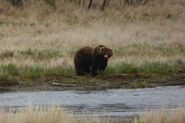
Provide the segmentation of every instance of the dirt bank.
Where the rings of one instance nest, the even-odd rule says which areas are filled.
[[[185,85],[185,74],[183,71],[182,73],[178,72],[180,73],[175,73],[167,75],[146,74],[125,74],[114,76],[98,76],[94,78],[90,76],[82,76],[80,77],[76,76],[72,77],[68,77],[42,78],[38,79],[33,83],[29,83],[10,85],[5,85],[0,87],[0,92],[11,91],[43,91],[43,90],[47,91],[51,91],[72,90],[103,90],[108,89],[129,88],[144,88],[149,87],[164,86],[181,85]]]

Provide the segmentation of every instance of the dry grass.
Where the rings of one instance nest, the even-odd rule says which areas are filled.
[[[163,108],[159,110],[153,110],[155,111],[148,112],[142,116],[139,116],[141,117],[135,119],[134,122],[135,123],[184,123],[185,121],[185,108],[169,109],[163,109]]]
[[[47,108],[39,108],[30,107],[26,108],[22,108],[18,109],[17,110],[16,112],[11,110],[11,109],[8,111],[0,111],[0,123],[108,123],[108,119],[92,118],[85,117],[83,118],[76,117],[71,114],[64,111],[61,108],[57,107],[52,107],[45,109]]]
[[[66,65],[73,66],[73,56],[75,51],[79,48],[85,46],[95,46],[99,44],[104,44],[107,46],[112,48],[114,52],[114,56],[111,60],[112,64],[122,62],[128,63],[141,64],[147,61],[154,61],[168,63],[172,63],[178,60],[185,61],[185,52],[184,48],[185,42],[184,43],[185,35],[185,28],[184,24],[180,23],[171,22],[161,25],[156,22],[144,24],[142,23],[133,23],[125,25],[121,25],[113,24],[111,25],[98,23],[88,26],[79,25],[75,26],[68,26],[64,24],[59,25],[55,23],[47,26],[40,24],[34,26],[24,25],[23,26],[17,25],[13,25],[9,24],[1,25],[0,32],[1,41],[0,42],[0,55],[6,54],[6,52],[13,52],[14,56],[9,57],[1,59],[0,62],[1,64],[14,63],[24,65],[29,65],[41,63],[41,64],[45,64],[45,63],[49,66],[54,66],[66,64]],[[19,53],[30,50],[28,49],[37,50],[44,53],[47,50],[54,52],[59,52],[59,55],[54,58],[44,61],[43,59],[35,61],[35,58],[27,56]]]
[[[30,106],[31,107],[23,108],[16,109],[2,110],[1,108],[0,113],[0,123],[110,123],[114,122],[114,120],[110,118],[102,118],[96,117],[92,118],[88,117],[77,117],[73,115],[69,112],[63,111],[61,108],[52,106],[52,107],[47,108],[37,107],[37,108]],[[133,123],[184,123],[185,119],[185,110],[184,108],[180,108],[170,109],[161,108],[161,109],[151,111],[144,114],[133,120]],[[116,118],[115,121],[116,122],[117,122]],[[119,122],[121,122],[120,119]]]

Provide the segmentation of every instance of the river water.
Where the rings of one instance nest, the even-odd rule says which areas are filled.
[[[158,108],[162,106],[168,108],[181,107],[185,107],[185,86],[170,86],[166,87],[147,88],[141,89],[121,89],[97,91],[51,91],[29,92],[20,92],[0,93],[0,107],[15,107],[32,105],[33,106],[42,106],[55,105],[59,105],[65,109],[73,111],[76,115],[80,115],[99,116],[132,116],[154,108]]]

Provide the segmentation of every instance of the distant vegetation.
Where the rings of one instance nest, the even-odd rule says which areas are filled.
[[[107,18],[111,21],[122,22],[141,20],[142,21],[152,21],[155,19],[175,20],[184,19],[184,8],[185,2],[182,0],[126,0],[0,0],[1,3],[0,7],[0,11],[1,15],[18,17],[31,18],[36,18],[40,20],[45,20],[49,19],[52,15],[55,16],[61,17],[70,24],[73,24],[81,22],[86,23],[93,20],[103,20]],[[4,22],[4,20],[1,20],[0,24]],[[105,12],[98,11],[100,10],[105,10]]]
[[[94,0],[64,0],[64,2],[68,2],[71,3],[84,7],[88,7],[88,9],[92,9],[90,8],[94,7],[98,5],[101,6],[101,10],[104,10],[106,6],[111,6],[117,3],[118,4],[120,4],[120,6],[123,5],[136,6],[145,5],[149,3],[154,3],[154,1],[152,0],[98,0],[100,1]],[[9,0],[13,6],[22,7],[25,5],[23,4],[27,4],[25,3],[29,1],[27,0]],[[55,0],[42,0],[45,2],[50,5],[54,7],[56,7],[57,1]]]

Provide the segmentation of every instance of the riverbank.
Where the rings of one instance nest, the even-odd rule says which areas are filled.
[[[63,66],[59,67],[53,67],[47,68],[40,66],[19,66],[15,64],[11,64],[5,65],[0,66],[0,73],[1,77],[0,84],[0,92],[7,91],[37,91],[46,90],[50,91],[73,90],[102,90],[109,89],[132,88],[144,88],[160,86],[184,85],[185,85],[185,66],[183,62],[178,61],[172,64],[160,63],[146,63],[141,65],[129,64],[119,64],[112,66],[110,64],[106,70],[95,77],[90,76],[92,75],[80,76],[76,75],[73,67],[69,68],[64,68]]]
[[[175,73],[167,75],[143,74],[138,73],[128,74],[123,74],[111,76],[111,75],[108,76],[104,75],[100,75],[96,77],[86,76],[80,77],[76,76],[70,77],[53,77],[55,78],[46,77],[38,79],[34,79],[34,81],[27,83],[16,83],[16,81],[13,85],[12,82],[7,82],[5,83],[10,83],[9,85],[5,85],[0,87],[0,92],[13,91],[52,91],[73,90],[85,90],[83,91],[90,90],[103,90],[110,89],[131,88],[150,88],[160,86],[168,86],[181,85],[185,85],[185,74],[178,72],[180,73]]]

